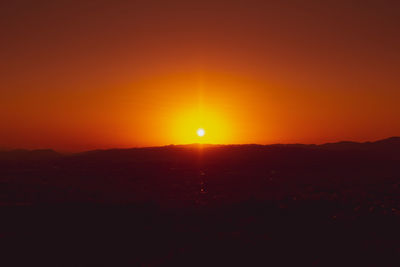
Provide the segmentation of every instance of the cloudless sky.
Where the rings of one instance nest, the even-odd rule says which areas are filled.
[[[233,0],[193,1],[119,1],[115,0],[71,1],[16,1],[0,2],[0,148],[50,148],[75,151],[98,148],[148,146],[199,142],[216,143],[318,143],[345,140],[365,141],[400,135],[400,75],[400,1],[378,0],[321,1],[317,0],[287,1],[237,1]],[[196,136],[196,129],[202,126],[207,133],[202,140]]]

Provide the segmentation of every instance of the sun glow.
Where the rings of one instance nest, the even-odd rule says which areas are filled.
[[[230,125],[225,117],[222,117],[223,114],[215,111],[215,109],[207,108],[203,107],[203,109],[188,109],[182,108],[185,112],[180,111],[176,113],[174,124],[170,127],[174,145],[175,144],[186,144],[199,143],[218,144],[231,143],[232,139]]]
[[[197,131],[197,135],[200,137],[203,137],[205,134],[205,130],[203,128],[199,128]]]

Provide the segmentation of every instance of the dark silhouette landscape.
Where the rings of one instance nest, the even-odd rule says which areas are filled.
[[[13,150],[0,152],[0,238],[3,260],[11,265],[55,266],[278,266],[399,266],[400,234],[400,137],[365,143],[344,142],[315,145],[203,145],[199,144],[144,148],[100,150],[64,155],[51,150]]]
[[[0,267],[173,266],[243,266],[400,267],[400,75],[400,0],[112,0],[13,0],[0,3]]]

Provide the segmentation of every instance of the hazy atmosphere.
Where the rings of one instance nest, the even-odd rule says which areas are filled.
[[[0,148],[51,148],[62,151],[78,151],[98,148],[152,146],[194,143],[232,144],[245,143],[320,143],[347,140],[359,141],[376,140],[400,134],[398,101],[400,97],[398,70],[400,59],[399,15],[400,5],[399,1],[186,1],[99,1],[3,1],[0,5],[0,28],[2,40],[0,44]],[[205,134],[200,140],[196,133],[197,128],[204,128]]]
[[[203,267],[243,266],[400,267],[400,262],[400,1],[378,0],[203,0],[125,0],[10,0],[0,2],[0,236],[1,266],[86,267],[94,266]]]

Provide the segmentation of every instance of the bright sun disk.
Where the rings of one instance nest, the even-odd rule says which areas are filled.
[[[205,130],[201,128],[200,127],[197,131],[197,135],[200,137],[204,136],[205,134]]]

